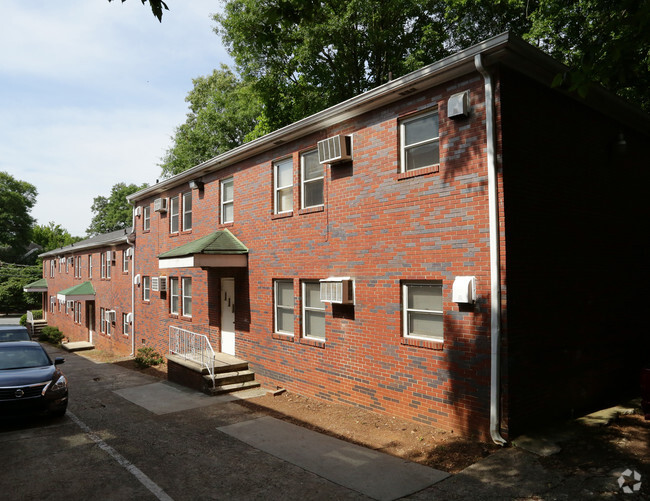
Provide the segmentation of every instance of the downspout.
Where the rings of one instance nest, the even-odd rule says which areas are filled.
[[[127,244],[130,245],[132,250],[131,255],[131,264],[130,271],[131,279],[130,277],[131,287],[131,320],[132,318],[131,327],[132,350],[130,356],[135,357],[135,333],[136,317],[134,307],[135,309],[135,286],[134,282],[135,272],[136,252],[135,245],[135,238],[132,242],[127,234]],[[134,204],[127,200],[132,207],[132,234],[134,234],[136,226],[135,215],[135,209]]]
[[[497,168],[495,158],[496,144],[495,133],[493,80],[491,76],[483,65],[481,54],[476,54],[475,59],[476,70],[484,77],[486,135],[487,139],[488,194],[490,256],[491,308],[491,363],[490,386],[490,434],[493,441],[499,445],[503,445],[507,442],[500,434],[500,417],[499,413],[500,401],[500,358],[501,314],[500,268],[499,257],[499,215],[497,181]]]

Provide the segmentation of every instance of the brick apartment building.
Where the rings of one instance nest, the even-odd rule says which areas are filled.
[[[650,118],[595,86],[584,99],[549,84],[564,68],[542,52],[505,33],[230,151],[127,197],[134,208],[133,233],[97,247],[97,252],[115,251],[115,279],[91,279],[98,298],[93,309],[115,309],[117,318],[110,335],[99,332],[94,338],[124,351],[147,344],[167,354],[171,333],[181,330],[207,336],[214,349],[248,361],[263,385],[395,415],[447,429],[502,441],[545,419],[568,416],[638,388],[638,369],[649,360],[649,343],[641,305],[646,300],[647,250],[636,243],[640,221],[648,221],[642,192],[648,179],[646,145],[650,143]],[[63,288],[85,281],[83,252],[67,249],[44,254],[51,299]],[[82,256],[82,278],[50,272],[49,256]],[[87,302],[80,322],[54,305],[49,314],[80,336],[88,336]],[[129,271],[122,274],[122,255],[133,248]]]

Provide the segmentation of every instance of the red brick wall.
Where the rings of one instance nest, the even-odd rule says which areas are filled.
[[[168,325],[178,325],[209,334],[215,347],[219,348],[219,276],[236,276],[236,355],[250,362],[259,379],[267,386],[281,386],[296,392],[336,402],[342,402],[461,432],[487,435],[489,408],[489,263],[483,81],[477,76],[409,96],[398,103],[281,146],[272,151],[204,177],[204,191],[193,191],[193,230],[170,237],[168,216],[152,212],[151,232],[142,232],[142,218],[137,218],[136,274],[193,277],[193,319],[173,318],[169,316],[169,298],[153,292],[150,303],[138,302],[136,309],[136,339],[167,352]],[[247,270],[211,269],[158,270],[158,254],[224,227],[219,224],[219,180],[233,175],[235,190],[235,222],[226,226],[250,249]],[[418,342],[402,338],[401,283],[406,280],[442,280],[444,298],[444,343]],[[412,112],[439,107],[441,163],[439,171],[410,176],[400,176],[398,119]],[[351,164],[326,167],[325,208],[303,211],[300,207],[299,152],[315,147],[318,140],[336,134],[354,134],[354,160]],[[326,278],[330,276],[351,276],[356,282],[356,304],[352,307],[326,306],[326,341],[321,343],[301,338],[300,280]],[[273,279],[293,279],[295,298],[295,337],[273,336]],[[294,159],[294,211],[288,216],[273,216],[272,162],[290,155]],[[451,301],[452,282],[457,275],[476,275],[478,300],[474,307],[460,307]],[[471,93],[472,112],[469,118],[452,121],[446,117],[447,98],[453,93],[468,89]],[[158,196],[169,196],[189,190],[187,184]],[[153,203],[154,197],[137,203]]]
[[[131,354],[131,335],[123,334],[122,314],[131,312],[131,279],[132,263],[129,259],[129,271],[125,273],[122,266],[122,254],[129,246],[125,243],[115,246],[90,249],[60,255],[64,258],[81,256],[81,276],[76,278],[74,266],[70,265],[67,274],[64,265],[59,273],[58,257],[54,277],[50,277],[49,258],[45,264],[44,270],[48,283],[47,315],[48,325],[58,327],[69,341],[89,341],[88,316],[87,306],[91,301],[81,300],[81,322],[75,322],[74,311],[66,312],[66,305],[62,302],[60,311],[56,296],[59,291],[91,280],[96,293],[94,304],[95,329],[91,340],[97,349],[124,355]],[[100,308],[116,310],[116,321],[112,326],[112,331],[110,335],[100,332]],[[101,268],[100,253],[115,250],[116,258],[111,267],[111,279],[101,279]],[[54,312],[50,312],[49,297],[54,295],[56,302]],[[89,278],[88,256],[92,254],[92,278]]]

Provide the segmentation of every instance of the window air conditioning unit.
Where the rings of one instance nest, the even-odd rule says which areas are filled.
[[[138,274],[134,276],[133,281],[134,285],[140,285],[141,281],[141,276],[142,275]]]
[[[60,264],[64,264],[65,262],[65,258],[60,258],[59,261]]]
[[[74,259],[73,257],[69,257],[67,258],[68,264],[73,265],[74,263]]]
[[[469,91],[466,91],[452,95],[448,100],[448,107],[447,114],[449,118],[466,118],[469,114],[470,109],[469,100]]]
[[[69,309],[73,309],[74,307],[74,301],[72,300],[67,300],[66,303],[66,307]]]
[[[116,311],[114,310],[106,310],[104,316],[105,314],[105,321],[110,323],[114,323],[116,320]]]
[[[352,160],[352,140],[351,136],[337,135],[318,142],[318,153],[319,163],[324,164],[328,163],[331,164]]]
[[[167,290],[167,277],[165,276],[160,276],[159,279],[159,291],[162,292],[168,291]]]
[[[165,212],[167,211],[168,199],[166,198],[159,198],[154,200],[154,211],[159,212]]]
[[[134,209],[134,213],[136,217],[140,217],[142,213],[142,208],[143,207],[139,206]]]
[[[322,302],[326,302],[338,304],[354,304],[354,281],[348,277],[328,277],[330,278],[320,280],[320,299]]]

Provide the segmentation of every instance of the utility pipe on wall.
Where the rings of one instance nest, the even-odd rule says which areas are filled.
[[[501,327],[501,304],[499,250],[499,215],[497,181],[497,168],[495,158],[496,146],[494,112],[494,98],[492,77],[483,65],[481,54],[476,54],[475,59],[476,70],[484,77],[486,137],[488,177],[489,242],[490,246],[491,320],[491,354],[490,419],[490,434],[493,441],[499,445],[503,445],[507,442],[500,434],[500,417],[499,413],[500,399],[500,349]]]

